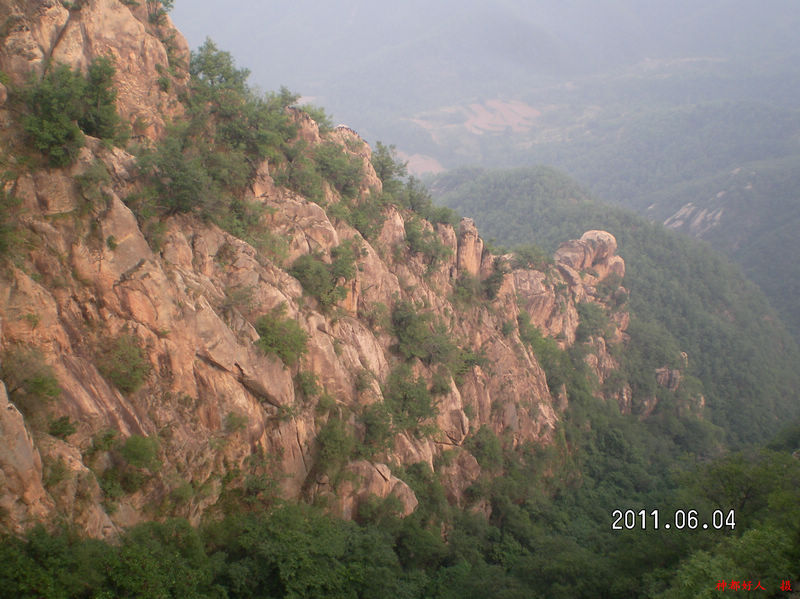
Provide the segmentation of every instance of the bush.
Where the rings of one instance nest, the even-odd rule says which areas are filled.
[[[355,448],[355,439],[346,429],[345,423],[338,419],[332,417],[325,424],[317,435],[318,451],[317,467],[319,471],[328,474],[335,485],[341,471],[350,459]]]
[[[315,398],[323,391],[318,381],[318,377],[312,372],[299,372],[295,377],[295,383],[296,387],[305,398],[310,400]]]
[[[119,451],[120,455],[132,466],[152,470],[157,470],[160,465],[158,461],[158,452],[159,446],[158,441],[154,438],[134,434],[127,439],[121,447]]]
[[[360,157],[348,155],[340,145],[330,142],[326,142],[315,148],[313,156],[318,171],[343,197],[352,198],[357,195],[362,176],[362,163]]]
[[[388,447],[392,432],[392,415],[386,404],[382,402],[377,402],[364,407],[361,416],[361,421],[364,427],[364,445],[370,452],[379,451]]]
[[[324,108],[313,104],[305,104],[299,107],[300,110],[305,113],[316,122],[319,128],[319,132],[322,134],[329,132],[333,129],[331,118],[326,112]]]
[[[536,244],[527,244],[516,246],[513,251],[512,267],[516,269],[525,269],[530,268],[542,270],[547,266],[553,263],[552,257],[544,250]]]
[[[45,154],[52,166],[60,167],[70,165],[77,156],[78,150],[84,145],[84,137],[77,123],[82,116],[82,100],[86,86],[85,79],[65,65],[58,65],[39,82],[30,86],[22,92],[22,97],[29,113],[22,118],[23,128],[30,138],[35,149]]]
[[[477,432],[471,435],[465,442],[465,446],[476,459],[482,468],[492,471],[497,471],[503,466],[503,453],[502,446],[499,440],[492,430],[484,424]]]
[[[69,417],[65,416],[51,421],[49,425],[48,433],[53,436],[63,440],[75,433],[77,429],[74,423],[70,421]]]
[[[590,336],[604,335],[608,335],[609,323],[608,318],[603,309],[599,304],[588,302],[580,302],[576,307],[580,321],[575,333],[577,341],[586,341]]]
[[[391,318],[393,331],[398,340],[393,349],[401,356],[406,359],[418,358],[429,365],[436,363],[450,364],[456,355],[457,348],[450,339],[447,328],[440,323],[434,323],[431,313],[418,313],[417,309],[410,302],[400,301],[393,307]]]
[[[419,220],[414,217],[405,222],[405,226],[406,242],[409,250],[414,253],[421,253],[425,258],[429,269],[433,269],[443,260],[452,255],[452,249],[442,243],[437,234],[433,231],[424,227]]]
[[[356,250],[351,240],[334,248],[331,253],[333,259],[330,264],[325,263],[319,254],[307,254],[299,257],[292,265],[289,271],[300,283],[307,294],[317,299],[323,309],[329,308],[346,297],[347,290],[338,283],[340,279],[348,280],[354,277],[356,272],[355,266]]]
[[[120,119],[116,111],[116,91],[113,85],[114,67],[110,58],[100,57],[89,66],[86,77],[64,65],[58,65],[44,76],[41,81],[29,85],[19,92],[27,113],[22,119],[23,128],[30,138],[34,148],[45,154],[52,166],[62,167],[71,164],[77,156],[78,151],[84,144],[84,133],[104,139],[116,140],[123,132]]]
[[[5,384],[9,398],[25,416],[31,417],[40,407],[58,397],[61,391],[53,370],[44,360],[44,356],[37,349],[12,348],[3,353],[0,365],[0,375]]]
[[[264,353],[274,353],[288,366],[293,366],[306,351],[308,336],[295,320],[283,317],[287,305],[282,304],[257,320],[255,327],[260,337],[256,344]]]
[[[392,420],[399,428],[412,431],[416,434],[423,432],[421,425],[424,421],[434,417],[437,413],[431,394],[423,377],[414,378],[411,369],[408,365],[401,365],[390,373],[384,391],[385,405],[392,415]]]
[[[129,333],[122,333],[115,339],[103,344],[96,359],[97,368],[105,378],[124,393],[131,393],[139,389],[143,384],[150,372],[150,365],[137,337]]]

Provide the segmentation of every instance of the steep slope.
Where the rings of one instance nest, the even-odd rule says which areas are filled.
[[[393,471],[421,461],[445,476],[450,500],[457,504],[482,469],[464,444],[472,432],[489,430],[509,447],[551,444],[568,397],[562,389],[556,402],[536,356],[519,338],[517,319],[524,309],[533,323],[565,346],[575,343],[579,306],[592,302],[611,315],[606,342],[595,332],[595,369],[601,379],[617,366],[606,347],[620,337],[628,319],[597,289],[607,276],[625,270],[612,236],[594,232],[578,243],[557,268],[513,270],[486,250],[472,222],[433,225],[398,203],[386,202],[382,186],[401,182],[375,173],[369,147],[347,127],[322,131],[303,111],[277,111],[279,131],[292,131],[281,157],[253,164],[245,186],[191,187],[198,176],[215,185],[220,181],[209,160],[223,160],[218,146],[230,133],[219,107],[207,126],[217,128],[216,150],[195,161],[190,144],[169,155],[177,136],[192,128],[163,128],[170,114],[192,119],[219,100],[211,94],[200,104],[177,104],[174,85],[150,87],[163,76],[164,39],[182,48],[185,43],[163,18],[154,25],[142,11],[111,0],[95,0],[68,11],[56,3],[34,7],[3,4],[18,28],[7,36],[1,64],[11,83],[24,81],[30,69],[46,84],[59,69],[43,64],[47,54],[78,68],[110,51],[115,57],[119,112],[133,124],[145,114],[153,127],[145,133],[160,142],[138,157],[92,137],[74,141],[75,162],[59,167],[30,151],[33,129],[19,100],[26,87],[12,83],[3,110],[6,174],[4,205],[5,261],[0,308],[3,356],[3,437],[15,440],[0,457],[5,483],[0,498],[5,526],[17,531],[41,520],[67,519],[92,536],[107,536],[143,520],[178,514],[196,522],[210,509],[223,513],[232,506],[267,506],[279,496],[327,503],[333,512],[350,518],[369,495],[397,497],[404,515],[414,511],[418,498]],[[127,68],[128,46],[109,46],[108,28],[93,23],[113,23],[115,31],[133,31],[157,57]],[[384,197],[373,234],[367,239],[345,221]],[[193,94],[216,92],[216,82],[202,66],[194,68]],[[316,203],[295,192],[313,172],[322,178],[309,190]],[[257,101],[223,87],[229,105]],[[208,46],[197,58],[227,59]],[[44,44],[41,32],[51,22],[53,44]],[[86,37],[60,50],[75,30]],[[447,449],[454,453],[445,467],[436,460]],[[595,268],[595,275],[582,277],[573,268]],[[353,177],[342,180],[342,163]],[[220,228],[218,221],[250,242]]]

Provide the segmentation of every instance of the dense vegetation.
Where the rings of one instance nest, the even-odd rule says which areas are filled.
[[[504,458],[489,435],[477,435],[473,445],[486,469],[504,470],[504,476],[486,484],[493,511],[491,518],[449,507],[439,484],[427,465],[413,465],[403,473],[422,501],[416,513],[400,520],[391,501],[364,501],[356,523],[338,520],[309,505],[286,505],[232,514],[194,529],[182,520],[142,524],[127,531],[115,545],[82,538],[68,527],[52,535],[37,527],[22,538],[4,537],[0,546],[0,584],[6,596],[57,599],[69,597],[192,598],[378,597],[485,598],[663,597],[691,599],[716,596],[719,582],[758,582],[770,597],[785,596],[780,585],[797,579],[800,556],[800,520],[796,495],[800,479],[800,463],[788,453],[800,440],[796,426],[775,439],[769,448],[738,453],[697,469],[682,481],[687,491],[656,503],[640,503],[642,485],[663,486],[630,451],[640,439],[630,425],[623,431],[607,430],[595,452],[585,458],[586,467],[604,469],[579,488],[567,480],[557,492],[564,496],[556,505],[541,493],[541,466],[548,457],[529,448],[514,460]],[[610,531],[610,513],[604,512],[606,494],[611,494],[620,509],[659,508],[662,520],[660,529]],[[677,508],[698,510],[698,522],[710,522],[713,509],[735,509],[735,527],[721,530],[663,530]],[[120,453],[128,456],[127,468],[151,466],[149,442],[142,437],[135,447],[121,446]],[[609,522],[608,530],[591,532],[594,517]]]
[[[84,134],[112,141],[121,141],[126,137],[127,131],[117,113],[115,103],[117,93],[113,83],[115,69],[111,58],[101,56],[89,65],[86,76],[62,64],[56,65],[45,73],[41,79],[32,81],[20,89],[13,89],[13,97],[22,113],[21,122],[32,148],[43,154],[51,166],[66,166],[76,159],[78,151],[84,144]]]

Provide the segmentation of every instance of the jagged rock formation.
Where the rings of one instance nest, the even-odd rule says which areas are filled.
[[[414,215],[393,205],[385,209],[383,226],[372,242],[318,205],[275,183],[265,162],[244,198],[264,206],[262,226],[288,247],[284,257],[270,256],[212,224],[185,213],[164,217],[160,244],[149,243],[124,199],[141,186],[134,156],[91,139],[72,167],[18,172],[5,189],[20,201],[20,219],[27,242],[19,261],[9,265],[0,283],[1,344],[6,353],[34,347],[53,371],[62,392],[51,404],[35,406],[24,419],[0,386],[0,429],[2,436],[0,503],[3,525],[19,530],[38,520],[67,517],[93,536],[106,536],[145,519],[176,513],[195,521],[234,493],[248,494],[253,480],[272,480],[285,498],[327,499],[331,511],[350,518],[367,495],[395,496],[407,515],[418,503],[410,487],[392,472],[392,466],[423,462],[438,469],[451,501],[459,502],[482,469],[464,446],[470,434],[485,426],[509,445],[550,442],[568,398],[562,390],[551,390],[535,354],[520,340],[516,318],[525,309],[534,325],[566,347],[575,342],[578,302],[598,302],[611,316],[612,336],[594,338],[588,360],[601,382],[616,366],[606,345],[620,340],[628,318],[597,291],[598,283],[625,272],[612,235],[595,230],[559,249],[553,269],[506,271],[494,296],[457,304],[453,293],[462,274],[485,280],[503,263],[487,252],[472,221],[464,218],[459,226],[422,224],[450,254],[434,265],[406,246],[406,225]],[[168,58],[163,38],[169,25],[150,25],[143,8],[131,8],[114,0],[91,0],[72,12],[56,2],[0,2],[10,26],[0,53],[0,67],[17,78],[52,57],[76,66],[111,51],[117,59],[120,112],[130,121],[147,119],[147,135],[157,139],[170,112],[173,95],[158,89],[159,68]],[[360,413],[385,398],[387,379],[400,361],[387,313],[404,300],[446,327],[452,341],[473,358],[456,379],[448,372],[427,432],[395,429],[391,443],[368,457],[353,456],[337,480],[320,470],[320,430],[336,417],[355,439],[364,436]],[[344,282],[347,294],[331,311],[308,295],[287,269],[299,256],[313,254],[330,263],[334,248],[352,239],[359,247],[356,276]],[[258,349],[257,319],[279,307],[307,335],[306,351],[295,366]],[[367,202],[382,189],[371,163],[369,147],[346,127],[322,135],[313,120],[298,112],[299,137],[312,145],[330,141],[363,161],[358,202]],[[140,389],[121,390],[99,366],[110,339],[132,339],[144,349],[149,373]],[[157,440],[157,463],[129,470],[144,480],[112,495],[108,481],[118,465],[106,431],[114,431],[118,440],[139,436]],[[100,161],[111,179],[96,184],[105,201],[101,210],[88,209],[75,180]],[[408,362],[414,377],[429,384],[438,373],[436,365],[415,358]],[[301,373],[314,376],[324,394],[304,393],[297,381]],[[75,431],[55,434],[52,423],[60,418],[75,424]],[[178,56],[185,56],[185,42],[174,31],[171,38]],[[341,200],[336,190],[326,185],[325,204],[334,205]],[[435,460],[447,448],[457,457],[442,467]]]

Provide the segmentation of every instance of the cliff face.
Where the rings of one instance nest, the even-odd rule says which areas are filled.
[[[550,443],[568,397],[550,387],[534,352],[520,339],[517,318],[525,310],[536,327],[565,347],[575,343],[580,302],[598,303],[611,319],[608,333],[591,337],[587,360],[601,382],[617,367],[606,346],[621,341],[628,317],[599,285],[625,273],[613,236],[596,230],[562,247],[547,270],[517,269],[487,252],[471,220],[433,225],[398,207],[385,207],[382,227],[371,242],[323,207],[275,183],[265,162],[243,198],[262,207],[261,226],[287,249],[283,254],[267,253],[192,214],[164,215],[159,242],[148,241],[124,200],[142,187],[133,155],[90,138],[72,167],[61,169],[16,169],[5,190],[20,203],[15,210],[20,245],[5,265],[0,283],[0,336],[5,364],[46,364],[61,389],[56,398],[31,404],[27,388],[0,385],[0,506],[4,525],[17,531],[39,520],[69,519],[94,536],[107,536],[138,521],[174,514],[196,521],[210,509],[224,509],[227,501],[266,502],[274,495],[326,502],[332,511],[349,518],[368,495],[397,497],[403,513],[413,512],[417,499],[396,468],[424,461],[441,476],[451,500],[457,503],[482,470],[468,449],[470,436],[485,426],[509,446]],[[110,53],[116,58],[120,113],[128,120],[146,119],[148,136],[157,139],[170,115],[181,112],[174,95],[158,86],[162,66],[186,54],[184,40],[166,24],[151,25],[144,8],[131,8],[114,0],[93,0],[69,11],[57,2],[0,2],[7,30],[0,54],[0,66],[15,81],[52,59],[83,67],[94,57]],[[341,441],[368,444],[367,406],[385,405],[397,367],[405,365],[408,382],[436,388],[434,416],[421,418],[419,426],[393,426],[389,441],[368,451],[344,450],[330,468],[328,431],[339,431]],[[288,269],[300,256],[311,255],[331,265],[339,247],[355,241],[355,272],[337,281],[347,292],[330,307],[308,295]],[[459,368],[442,369],[435,360],[398,353],[398,328],[392,310],[407,305],[429,325],[430,335],[443,332],[460,357]],[[363,162],[357,202],[370,202],[381,193],[381,183],[370,162],[370,148],[352,131],[343,127],[321,135],[313,120],[298,113],[299,137],[311,144],[334,143]],[[296,361],[259,349],[259,317],[279,314],[306,334],[305,352]],[[413,220],[445,251],[436,263],[408,247],[406,231]],[[127,386],[115,379],[107,364],[112,356],[130,373],[141,350],[143,384]],[[463,292],[464,285],[494,277],[494,293]],[[110,176],[86,187],[87,175],[101,163]],[[328,208],[341,202],[339,192],[326,184],[325,198]],[[86,193],[98,193],[103,202],[90,204]]]

